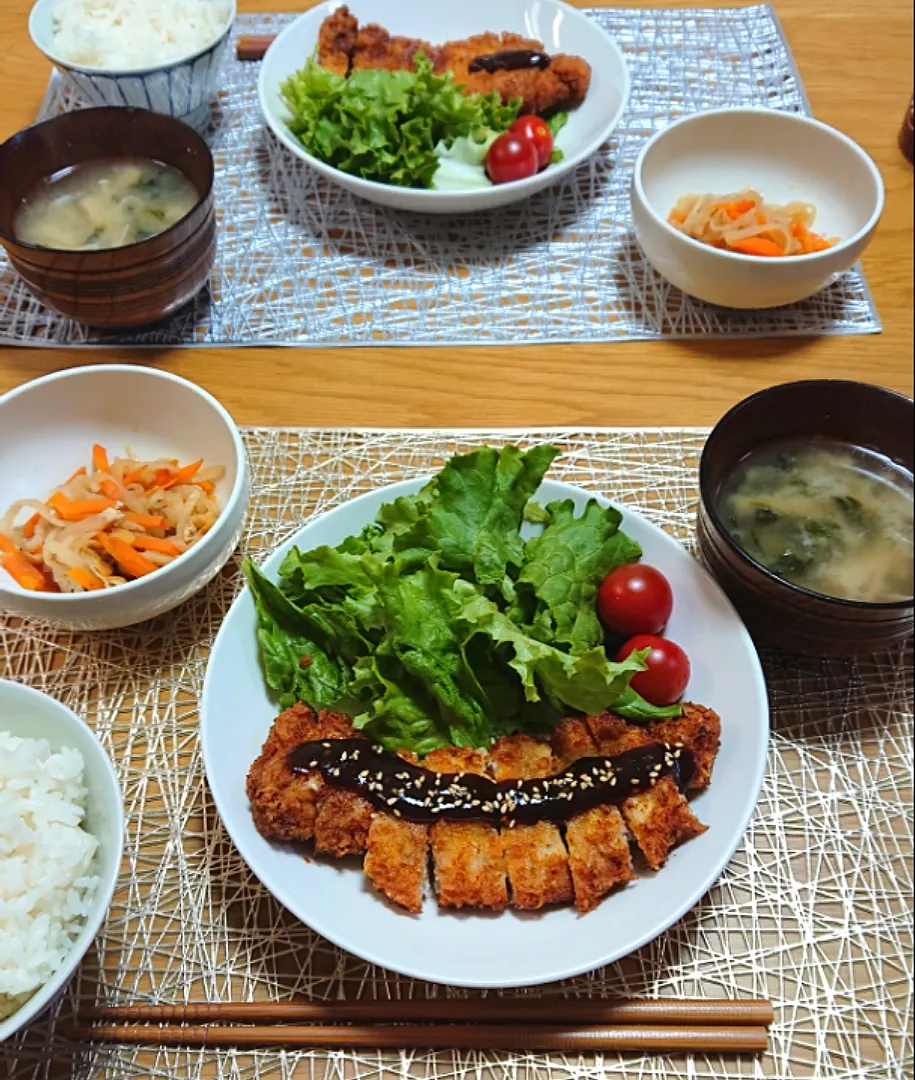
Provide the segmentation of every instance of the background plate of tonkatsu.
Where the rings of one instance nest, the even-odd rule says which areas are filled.
[[[330,941],[368,961],[412,977],[459,986],[487,988],[533,985],[578,975],[623,957],[659,935],[694,906],[718,878],[739,845],[756,804],[764,775],[769,727],[768,702],[763,674],[750,636],[719,587],[681,545],[637,513],[622,506],[622,529],[643,547],[643,560],[663,571],[673,587],[675,606],[667,634],[687,651],[693,668],[686,699],[713,708],[721,718],[722,738],[710,788],[692,800],[692,809],[709,830],[674,850],[665,868],[653,874],[636,858],[637,878],[604,898],[596,909],[581,916],[571,905],[527,913],[509,909],[500,913],[441,910],[429,889],[421,914],[411,916],[383,900],[361,871],[359,859],[323,860],[305,849],[269,843],[256,830],[246,794],[246,778],[279,709],[265,686],[258,650],[254,601],[248,588],[238,597],[222,626],[211,653],[201,707],[201,736],[207,776],[221,820],[253,873],[288,910]],[[283,557],[295,545],[305,550],[324,544],[335,545],[372,523],[381,505],[418,491],[425,481],[413,479],[366,494],[305,525],[265,561],[264,572],[274,580]],[[593,494],[560,482],[544,481],[536,497],[542,502],[571,498],[580,513]]]
[[[342,0],[328,0],[301,15],[280,34],[264,57],[259,78],[259,103],[268,125],[283,145],[313,168],[355,194],[380,204],[416,212],[451,214],[485,210],[516,202],[558,182],[589,158],[607,141],[622,117],[630,96],[630,75],[620,48],[594,20],[559,0],[461,0],[457,3],[433,3],[428,0],[353,0],[347,5],[361,26],[377,24],[398,37],[418,39],[435,46],[488,33],[511,33],[540,42],[549,55],[563,54],[585,60],[590,67],[590,80],[584,100],[569,110],[569,120],[556,141],[564,160],[526,179],[487,188],[458,192],[396,187],[345,173],[311,156],[288,128],[290,114],[279,89],[285,79],[304,66],[306,59],[316,51],[323,22],[343,5]]]

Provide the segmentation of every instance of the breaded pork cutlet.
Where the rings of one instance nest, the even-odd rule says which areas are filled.
[[[387,814],[377,813],[372,820],[368,833],[366,853],[363,868],[366,875],[381,893],[394,903],[413,913],[421,912],[427,871],[429,843],[429,826],[399,820]]]
[[[472,821],[438,821],[431,827],[430,836],[434,867],[436,893],[440,904],[445,907],[478,907],[501,911],[509,904],[506,871],[499,831],[488,823]],[[432,752],[423,760],[423,766],[433,772],[449,774],[466,773],[487,775],[487,754],[459,747],[447,747]]]
[[[319,32],[318,49],[319,63],[326,69],[337,75],[347,77],[350,71],[352,56],[355,49],[359,25],[357,20],[345,6],[338,9],[323,20]]]
[[[300,743],[320,739],[352,738],[356,734],[349,718],[340,714],[322,712],[319,716],[305,705],[297,704],[279,715],[273,724],[260,754],[249,770],[246,787],[256,828],[265,838],[282,842],[306,841],[314,838],[319,799],[324,785],[320,774],[316,772],[303,775],[291,772],[286,763],[287,754]]]
[[[634,877],[627,832],[619,809],[611,804],[592,808],[569,819],[564,830],[574,891],[576,908],[582,913],[593,910],[609,891],[628,882]],[[599,752],[588,726],[582,719],[566,718],[560,722],[553,735],[552,748],[561,769],[583,758],[596,756]]]
[[[665,775],[652,789],[626,799],[621,806],[623,820],[651,869],[658,870],[665,864],[672,849],[679,844],[704,832],[707,828],[694,815],[687,800],[679,790],[673,778]],[[658,741],[645,730],[639,728],[612,714],[604,714],[585,720],[601,755],[613,756]]]
[[[542,113],[575,105],[584,100],[590,87],[591,66],[579,57],[560,54],[552,56],[546,69],[533,68],[510,71],[470,71],[470,66],[475,58],[505,51],[524,50],[544,52],[542,42],[508,33],[485,33],[460,41],[449,42],[438,51],[441,70],[452,70],[457,82],[466,85],[466,92],[485,94],[498,92],[504,102],[521,97],[523,113]]]
[[[700,792],[706,790],[711,782],[712,772],[720,745],[721,727],[720,719],[714,711],[703,706],[688,703],[683,706],[682,716],[650,724],[648,730],[653,739],[672,744],[681,743],[692,751],[696,760],[696,771],[689,784],[689,791]]]
[[[569,902],[574,898],[568,855],[559,827],[553,823],[542,821],[501,829],[501,839],[514,907],[527,910],[536,910],[548,904]],[[498,739],[490,749],[491,769],[496,781],[518,779],[539,779],[555,774],[558,770],[549,743],[519,733]]]
[[[523,113],[540,113],[577,104],[584,100],[590,87],[591,67],[586,61],[578,57],[561,54],[552,56],[546,69],[533,68],[510,71],[470,71],[473,61],[480,57],[513,50],[545,51],[542,42],[509,33],[486,33],[436,46],[420,39],[395,36],[376,23],[361,27],[346,6],[326,18],[319,34],[318,60],[321,65],[337,74],[344,75],[358,69],[411,70],[420,51],[428,58],[437,74],[450,70],[468,94],[499,92],[504,102],[521,97]]]

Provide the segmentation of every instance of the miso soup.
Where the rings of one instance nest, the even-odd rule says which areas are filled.
[[[19,241],[48,249],[75,251],[87,251],[117,248],[140,242],[163,232],[184,218],[200,200],[194,185],[180,171],[154,160],[113,159],[85,163],[63,171],[41,182],[25,199],[14,224],[15,236]]]
[[[818,439],[775,442],[745,457],[723,487],[718,500],[718,513],[736,543],[758,562],[785,580],[828,596],[864,602],[889,602],[911,600],[915,591],[913,568],[913,476],[881,455],[837,441]]]

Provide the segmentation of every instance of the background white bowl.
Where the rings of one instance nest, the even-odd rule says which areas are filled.
[[[210,102],[218,88],[217,79],[230,45],[230,35],[237,9],[236,0],[231,0],[230,16],[217,39],[205,48],[166,65],[117,71],[79,65],[61,56],[54,51],[52,16],[53,0],[37,0],[30,14],[29,29],[32,41],[90,103],[96,105],[131,106],[173,116],[200,130],[206,127],[210,114]]]
[[[379,204],[419,212],[453,214],[487,210],[521,200],[559,181],[599,149],[613,132],[627,104],[631,84],[622,52],[603,30],[581,12],[557,0],[462,0],[458,3],[431,3],[426,0],[352,0],[351,9],[361,23],[380,23],[393,34],[421,38],[435,45],[485,32],[516,32],[543,42],[547,52],[580,55],[592,65],[592,81],[586,100],[570,113],[570,121],[560,134],[556,145],[565,153],[564,161],[526,180],[467,192],[440,192],[432,190],[402,188],[353,177],[312,157],[288,129],[289,112],[280,95],[280,83],[303,67],[316,48],[319,28],[326,16],[342,5],[338,0],[329,0],[301,16],[277,37],[264,59],[259,80],[259,96],[264,117],[277,138],[296,155],[325,176],[358,195]]]
[[[0,1021],[0,1044],[42,1012],[55,998],[72,976],[97,934],[110,905],[121,864],[124,833],[123,799],[117,777],[110,759],[93,732],[78,716],[60,702],[30,687],[0,678],[0,729],[21,737],[46,739],[54,751],[66,747],[78,750],[84,759],[87,794],[87,812],[84,826],[99,842],[94,869],[100,879],[89,916],[69,955],[52,979],[6,1020]]]
[[[884,206],[884,187],[879,171],[868,155],[847,136],[811,118],[771,110],[738,108],[704,111],[677,121],[656,134],[644,147],[634,167],[631,196],[636,238],[654,269],[683,291],[709,302],[731,308],[765,308],[789,304],[811,296],[853,265],[871,240]],[[759,191],[768,203],[803,200],[817,207],[814,230],[823,235],[840,237],[840,243],[827,251],[782,259],[747,256],[715,249],[686,236],[667,223],[667,217],[680,196],[694,193],[726,194],[749,186]]]
[[[211,531],[182,556],[147,577],[114,588],[91,593],[63,594],[29,592],[0,569],[0,609],[76,631],[124,627],[167,612],[204,587],[228,560],[240,537],[248,501],[249,477],[245,452],[238,429],[225,409],[210,395],[185,379],[151,368],[111,365],[73,368],[30,382],[0,398],[0,515],[19,498],[45,498],[79,466],[88,464],[93,443],[102,443],[114,457],[123,454],[127,446],[141,458],[176,457],[184,463],[203,458],[207,465],[223,465],[227,472],[215,491],[222,511]]]

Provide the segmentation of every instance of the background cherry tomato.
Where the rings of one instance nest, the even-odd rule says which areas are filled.
[[[632,688],[650,703],[659,706],[668,706],[680,700],[685,692],[690,676],[690,662],[684,651],[676,644],[666,639],[651,635],[637,635],[629,640],[618,653],[617,660],[622,661],[635,651],[651,650],[646,658],[647,670],[636,674],[631,681]]]
[[[546,122],[536,115],[528,114],[517,118],[511,126],[510,131],[514,133],[519,137],[532,142],[537,151],[539,168],[542,169],[549,165],[554,149],[554,142],[552,134]]]
[[[486,161],[487,171],[494,184],[501,184],[525,179],[536,174],[539,169],[539,162],[536,148],[530,140],[522,138],[511,132],[507,132],[494,141],[488,152]]]
[[[656,634],[661,632],[669,621],[673,607],[673,595],[670,584],[661,572],[650,566],[642,564],[620,566],[609,573],[601,584],[597,594],[597,613],[603,624],[610,630],[626,636],[637,634]]]

